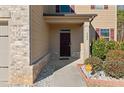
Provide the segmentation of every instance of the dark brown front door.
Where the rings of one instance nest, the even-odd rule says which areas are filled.
[[[60,56],[65,57],[69,57],[70,55],[70,33],[60,33]]]

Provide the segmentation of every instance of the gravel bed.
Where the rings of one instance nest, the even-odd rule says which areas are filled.
[[[83,65],[81,68],[85,75],[89,78],[94,79],[105,80],[109,80],[120,81],[124,81],[124,78],[117,79],[112,77],[106,76],[104,71],[100,71],[92,75],[91,72],[87,73]]]
[[[93,79],[97,79],[104,80],[109,80],[120,81],[124,81],[124,79],[122,78],[117,79],[112,77],[106,76],[104,72],[105,71],[100,71],[96,73],[89,78]]]
[[[52,83],[53,79],[52,81],[53,73],[55,68],[56,67],[50,64],[47,64],[40,73],[37,80],[36,79],[36,83],[32,86],[37,87],[48,87],[52,86]]]

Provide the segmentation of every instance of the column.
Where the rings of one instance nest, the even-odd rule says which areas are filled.
[[[9,83],[12,84],[32,84],[33,82],[33,78],[32,80],[33,76],[32,67],[30,65],[30,31],[29,16],[30,18],[29,13],[29,6],[27,5],[23,5],[25,6],[12,6],[8,7],[8,9],[11,13],[11,17],[9,21],[9,29],[10,51],[9,50],[10,57],[9,64],[10,62],[9,67]]]
[[[89,32],[90,32],[89,29],[90,31],[89,26],[90,23],[88,22],[84,22],[83,28],[84,34],[83,38],[84,40],[84,60],[88,58],[89,58],[90,54],[90,46],[89,35],[90,35]]]

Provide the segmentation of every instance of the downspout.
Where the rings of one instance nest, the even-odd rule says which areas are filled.
[[[92,17],[90,21],[90,24],[93,20],[93,19],[98,15],[96,15]]]
[[[89,25],[89,29],[92,29],[90,27],[92,24],[91,23],[97,15],[93,16],[90,20]],[[91,42],[89,46],[90,46],[90,55],[92,55],[92,46],[93,42],[91,41],[89,42]],[[94,28],[92,28],[95,32],[95,38],[96,36],[96,32]],[[89,34],[90,36],[90,33]],[[91,38],[92,40],[92,37]],[[89,40],[90,40],[90,39],[89,38]]]

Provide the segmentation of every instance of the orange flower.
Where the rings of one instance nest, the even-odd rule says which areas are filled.
[[[89,72],[92,70],[92,66],[89,64],[88,63],[85,67],[86,71]]]

